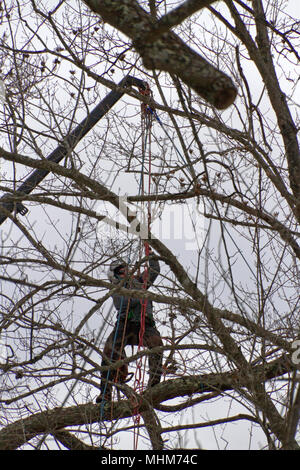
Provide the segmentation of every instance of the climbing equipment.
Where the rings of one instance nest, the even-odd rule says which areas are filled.
[[[153,111],[148,104],[142,102],[141,107],[142,148],[142,164],[139,187],[139,194],[144,195],[151,192],[151,129],[153,117]],[[139,429],[140,417],[139,409],[140,403],[138,397],[143,392],[145,373],[145,362],[146,358],[144,358],[144,364],[142,356],[137,362],[133,388],[134,390],[134,395],[131,400],[132,402],[134,426],[134,448],[137,448],[139,434],[137,430]],[[147,303],[147,299],[141,299],[140,327],[138,338],[138,353],[143,346],[143,339],[145,330]],[[123,349],[127,322],[132,318],[132,311],[129,311],[130,299],[128,299],[120,350],[120,360]],[[118,314],[118,317],[111,354],[111,360],[113,356],[120,321],[120,314],[123,307],[123,296],[121,304]],[[115,274],[115,269],[120,266],[127,266],[123,260],[118,260],[112,264],[108,273],[111,280]],[[151,91],[149,85],[144,82],[138,91],[145,97],[151,98]],[[109,377],[109,372],[108,370],[105,386],[103,392],[103,398],[100,409],[100,424],[103,417],[105,402],[105,393]],[[143,283],[142,288],[146,290],[149,276],[149,269],[147,263],[143,275]],[[151,224],[151,207],[149,201],[147,205],[147,229],[150,230]],[[144,239],[143,247],[147,259],[150,254],[150,248],[148,242]],[[146,161],[146,156],[148,146],[148,183],[147,188],[145,183]],[[115,375],[115,383],[118,379],[118,369]],[[140,249],[140,259],[142,254]]]
[[[139,192],[140,195],[146,195],[145,180],[145,165],[147,145],[148,143],[148,194],[151,194],[151,138],[152,116],[152,110],[149,105],[143,102],[141,105],[142,135],[142,167]],[[134,431],[134,448],[136,451],[138,443],[140,418],[139,407],[140,405],[138,396],[142,394],[144,388],[145,368],[146,357],[142,357],[137,360],[134,388],[135,395],[134,400],[135,401],[133,409]],[[147,303],[147,299],[141,299],[141,313],[139,337],[138,353],[143,346],[143,340],[145,329]],[[147,223],[148,235],[151,228],[151,208],[150,201],[148,201],[147,208]],[[147,290],[147,286],[149,275],[149,271],[148,264],[146,264],[144,274],[143,285],[143,289]],[[139,90],[141,94],[151,99],[151,91],[148,83],[145,88]],[[148,259],[150,252],[150,248],[148,243],[145,239],[144,244],[145,257]],[[143,358],[144,360],[144,368],[143,365]]]

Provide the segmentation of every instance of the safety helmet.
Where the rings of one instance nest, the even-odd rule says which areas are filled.
[[[124,260],[120,259],[117,259],[112,262],[108,271],[108,277],[110,280],[111,281],[115,280],[117,277],[117,270],[123,267],[126,267],[127,265]]]

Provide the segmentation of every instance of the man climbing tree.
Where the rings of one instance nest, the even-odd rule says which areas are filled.
[[[151,300],[142,300],[133,298],[129,298],[118,294],[113,294],[113,302],[117,312],[117,320],[114,329],[108,337],[104,349],[103,354],[102,367],[116,360],[124,359],[126,356],[124,349],[126,345],[143,345],[149,349],[161,346],[163,345],[160,334],[156,328],[153,316],[153,304]],[[149,263],[149,270],[147,269],[140,275],[135,275],[131,273],[128,265],[122,260],[116,260],[111,263],[108,275],[112,283],[117,284],[121,282],[122,286],[140,290],[147,289],[153,284],[160,271],[159,261],[150,256]],[[102,372],[101,389],[101,394],[97,397],[96,402],[111,401],[112,395],[112,382],[125,382],[128,372],[128,366],[125,364],[116,371],[110,370]],[[160,382],[162,370],[162,352],[149,353],[149,377],[148,388]]]
[[[37,1],[1,0],[0,76],[5,88],[0,106],[0,197],[7,193],[5,221],[1,224],[0,293],[0,400],[1,414],[0,449],[99,449],[99,444],[114,450],[131,449],[133,430],[140,431],[139,449],[295,449],[300,449],[299,420],[300,401],[299,368],[300,155],[297,134],[299,127],[299,37],[298,0],[164,0],[101,0]],[[150,243],[161,262],[159,278],[144,294],[136,269],[127,260],[124,273],[112,270],[113,282],[108,282],[107,269],[113,259],[127,258],[128,249],[140,242],[122,230],[128,221],[119,205],[120,196],[130,208],[151,205],[163,230]],[[153,355],[164,349],[163,380],[138,394],[141,422],[137,424],[131,397],[136,392],[131,381],[121,382],[142,357],[149,366],[150,386],[159,381],[161,358]],[[75,146],[66,138],[103,101],[111,92],[120,94],[119,99]],[[107,381],[108,391],[123,390],[131,398],[117,400],[115,394],[100,423],[99,368],[103,357],[102,387]],[[142,315],[141,299],[147,298],[144,347],[137,355],[123,350],[130,341],[137,342],[140,328],[132,320]],[[184,230],[170,231],[174,219],[193,229],[200,226],[204,237],[183,239]],[[151,98],[123,83],[128,75],[150,85]],[[35,182],[36,169],[46,176],[32,192],[16,192],[29,178]],[[143,133],[141,103],[151,107],[152,126]],[[111,334],[123,297],[123,304],[115,351]],[[65,151],[62,160],[46,160],[61,143]],[[151,335],[151,301],[158,307],[155,330]],[[158,272],[153,254],[149,258],[149,276]],[[150,183],[140,192],[141,172]],[[111,294],[120,299],[112,312]],[[108,225],[105,206],[114,213]],[[107,227],[117,233],[105,238]],[[124,330],[127,305],[129,326]],[[122,327],[125,343],[120,341]]]

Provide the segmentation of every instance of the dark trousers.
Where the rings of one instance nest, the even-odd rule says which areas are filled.
[[[126,329],[124,321],[120,320],[119,324],[115,325],[114,329],[108,337],[105,344],[103,352],[103,356],[101,366],[107,366],[111,362],[126,358],[124,348],[128,345],[138,345],[139,341],[140,323],[127,320]],[[124,383],[128,372],[128,366],[125,364],[118,369],[103,371],[101,374],[101,393],[109,397],[111,394],[111,384],[108,382],[115,382]],[[149,376],[148,387],[158,384],[160,381],[162,373],[162,365],[163,351],[155,353],[150,353],[148,358],[149,370]],[[163,345],[160,334],[156,328],[146,320],[145,329],[143,336],[143,346],[149,349]]]

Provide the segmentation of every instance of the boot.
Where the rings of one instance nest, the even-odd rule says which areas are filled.
[[[96,403],[100,404],[105,403],[103,404],[110,403],[112,400],[112,394],[111,389],[107,387],[106,391],[104,392],[102,389],[100,394],[96,399]]]

